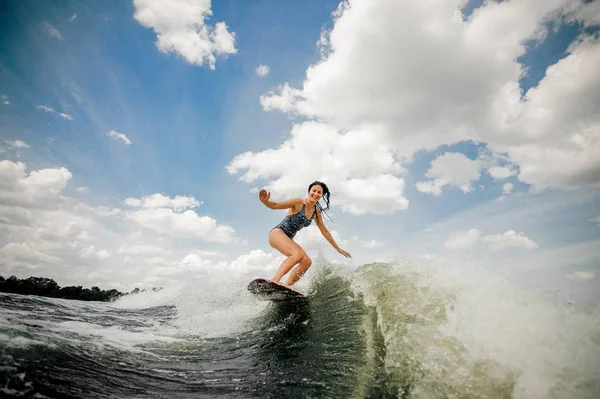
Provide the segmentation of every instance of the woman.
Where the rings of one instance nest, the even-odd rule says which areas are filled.
[[[308,270],[312,263],[311,259],[306,253],[293,239],[297,232],[303,228],[309,226],[314,218],[322,234],[333,247],[341,254],[347,257],[352,257],[349,253],[341,249],[337,244],[323,222],[321,211],[329,209],[330,192],[326,184],[316,181],[309,185],[307,198],[295,198],[280,202],[269,201],[270,193],[263,189],[259,193],[259,200],[270,209],[290,209],[283,221],[273,228],[269,235],[269,244],[287,257],[282,263],[277,272],[271,280],[272,282],[279,283],[282,277],[286,274],[297,264],[299,264],[292,272],[284,285],[291,286]],[[318,202],[323,197],[327,205],[324,210]]]

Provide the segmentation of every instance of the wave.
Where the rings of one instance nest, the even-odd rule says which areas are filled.
[[[367,264],[357,271],[354,281],[356,289],[364,294],[365,302],[372,312],[373,345],[384,357],[386,385],[398,390],[400,396],[421,397],[513,397],[517,398],[576,397],[593,397],[600,393],[600,347],[594,337],[599,331],[599,318],[549,302],[534,293],[523,291],[513,284],[482,269],[441,264],[433,261],[405,259],[392,264]]]
[[[48,397],[209,396],[404,398],[483,397],[544,398],[600,398],[600,314],[564,306],[474,266],[445,264],[425,259],[404,259],[389,263],[372,263],[355,268],[317,261],[302,284],[310,299],[305,304],[260,302],[245,290],[249,278],[235,275],[219,280],[199,279],[160,291],[129,296],[108,305],[7,295],[1,297],[0,342],[2,365],[8,372],[0,381],[6,395],[26,396],[36,392]]]

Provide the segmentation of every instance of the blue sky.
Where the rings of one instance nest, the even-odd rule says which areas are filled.
[[[224,268],[268,275],[281,259],[267,244],[267,233],[284,215],[264,208],[256,198],[255,190],[267,186],[276,198],[302,196],[309,183],[319,178],[330,182],[332,193],[331,229],[343,248],[355,255],[353,265],[402,256],[433,256],[460,262],[469,259],[499,271],[498,264],[528,264],[560,249],[566,262],[528,267],[505,267],[528,283],[557,276],[546,286],[585,293],[583,300],[598,296],[600,212],[598,151],[597,81],[590,72],[598,54],[598,5],[566,0],[551,6],[537,0],[529,9],[522,2],[440,2],[429,10],[419,6],[360,0],[338,7],[339,1],[221,1],[210,4],[211,17],[195,19],[192,31],[224,21],[236,49],[224,55],[213,51],[214,66],[189,62],[190,47],[176,33],[191,17],[183,8],[188,2],[201,9],[206,2],[174,1],[166,13],[155,0],[133,2],[101,1],[45,3],[7,0],[0,15],[0,124],[3,170],[1,274],[40,275],[57,278],[58,283],[109,286],[126,290],[139,285],[157,285]],[[343,260],[319,241],[314,225],[298,238],[314,254],[320,247],[330,260]],[[160,51],[157,41],[160,30],[175,41],[170,52]],[[163,195],[161,205],[145,205],[143,197]],[[259,64],[270,67],[266,77],[255,72]],[[139,10],[151,12],[146,23],[135,14]],[[197,204],[175,205],[177,195]],[[463,26],[452,16],[463,9]],[[46,179],[29,178],[47,169]],[[117,271],[129,269],[126,279]]]

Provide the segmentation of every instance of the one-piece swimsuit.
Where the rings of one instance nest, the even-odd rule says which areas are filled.
[[[303,204],[302,209],[297,213],[286,216],[279,224],[274,227],[271,231],[276,228],[280,229],[291,239],[293,239],[297,232],[303,228],[309,226],[314,218],[316,213],[316,209],[314,210],[312,215],[310,219],[307,219],[305,213],[305,204]]]

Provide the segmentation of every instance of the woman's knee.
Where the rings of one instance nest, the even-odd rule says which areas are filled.
[[[290,256],[290,257],[294,262],[295,263],[301,263],[301,262],[303,259],[303,253],[300,251],[294,251]]]
[[[304,253],[299,263],[302,268],[306,270],[307,269],[311,266],[312,262],[311,258],[305,254]]]

